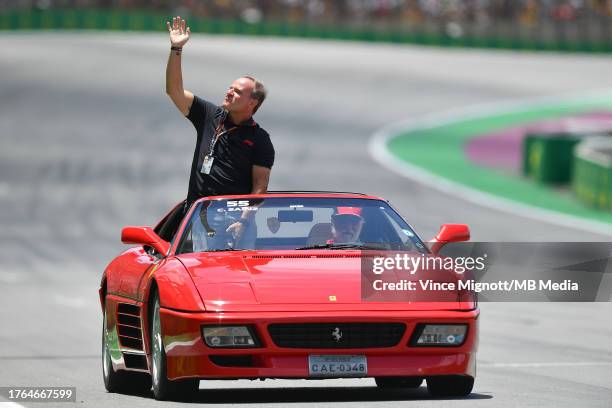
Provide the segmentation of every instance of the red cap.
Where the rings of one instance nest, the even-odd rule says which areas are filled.
[[[337,209],[337,213],[334,215],[352,215],[361,218],[361,216],[362,208],[358,207],[338,207]]]

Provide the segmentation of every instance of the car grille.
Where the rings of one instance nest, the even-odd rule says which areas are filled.
[[[340,349],[355,348],[377,348],[392,347],[398,344],[404,334],[406,327],[404,323],[308,323],[306,324],[270,324],[268,330],[271,338],[278,347],[289,348],[309,348],[313,349],[324,348]]]

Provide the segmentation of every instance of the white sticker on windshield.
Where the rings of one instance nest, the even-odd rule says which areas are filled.
[[[251,205],[250,201],[246,200],[228,200],[226,203],[227,208],[227,212],[234,212],[239,211],[237,212],[250,211],[257,211],[259,207],[251,206]]]
[[[228,208],[243,207],[248,207],[250,204],[248,200],[228,200],[226,203],[226,204]]]
[[[406,229],[402,229],[403,233],[409,237],[414,237],[414,235],[411,230]]]
[[[254,211],[252,212],[258,211],[258,207],[235,207],[233,208],[229,208],[228,207],[227,212],[247,212]]]

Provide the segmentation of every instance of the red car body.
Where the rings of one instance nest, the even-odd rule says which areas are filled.
[[[359,250],[330,251],[322,249],[307,251],[286,250],[262,251],[176,253],[178,239],[170,244],[148,230],[132,229],[124,233],[123,240],[129,242],[148,242],[150,247],[139,245],[129,249],[114,259],[104,271],[99,292],[102,308],[106,313],[105,326],[113,370],[150,373],[152,369],[151,352],[151,293],[155,290],[159,297],[163,345],[166,357],[166,374],[169,381],[190,378],[204,379],[311,378],[308,360],[310,355],[361,355],[367,358],[367,377],[403,377],[426,378],[438,376],[460,376],[475,377],[479,311],[475,302],[364,302],[361,297],[361,259],[363,252]],[[300,325],[319,324],[343,325],[397,323],[406,327],[395,345],[382,347],[312,348],[280,345],[271,333],[270,326],[282,324]],[[254,348],[210,348],[203,339],[202,327],[208,325],[233,325],[247,325],[256,335],[259,345]],[[413,340],[418,327],[424,324],[463,324],[467,326],[466,340],[457,347],[417,347]],[[376,197],[353,194],[291,194],[291,197],[315,197],[354,198],[385,201]],[[438,247],[446,241],[463,240],[467,237],[454,239],[451,225],[433,241]],[[150,245],[166,252],[163,257],[151,254]],[[179,237],[185,226],[184,219],[177,230]],[[263,197],[284,197],[288,194],[269,194]],[[224,197],[238,199],[254,196]],[[467,228],[458,227],[464,235]]]

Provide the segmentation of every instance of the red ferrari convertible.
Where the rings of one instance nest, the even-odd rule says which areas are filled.
[[[154,227],[124,227],[121,242],[136,245],[112,260],[103,273],[99,293],[103,314],[102,351],[104,384],[109,392],[143,392],[152,387],[156,399],[178,399],[197,391],[200,380],[212,379],[319,378],[373,377],[379,388],[417,388],[426,380],[431,395],[461,396],[470,394],[475,379],[479,312],[476,301],[464,301],[455,293],[452,301],[407,300],[368,298],[364,291],[364,257],[369,253],[407,253],[423,257],[438,257],[437,252],[444,243],[469,240],[469,231],[466,225],[445,225],[427,246],[386,200],[362,194],[346,193],[280,192],[257,196],[202,197],[186,211],[181,202]]]

